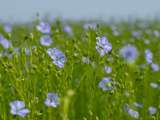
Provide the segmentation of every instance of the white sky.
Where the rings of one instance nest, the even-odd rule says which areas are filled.
[[[57,16],[61,16],[65,18],[77,19],[81,18],[95,18],[100,17],[106,19],[112,17],[110,16],[117,17],[125,17],[129,15],[136,15],[141,17],[148,16],[152,16],[160,14],[160,0],[0,0],[0,19],[7,20],[14,20],[25,21],[30,20],[34,17],[38,11],[42,17],[45,13],[48,13],[55,17]]]

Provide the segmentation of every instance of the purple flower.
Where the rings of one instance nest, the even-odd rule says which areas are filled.
[[[148,108],[148,111],[151,116],[152,115],[156,114],[157,110],[155,107],[151,106]]]
[[[68,25],[64,27],[63,31],[69,34],[70,35],[72,35],[73,34],[72,29],[69,25]]]
[[[57,107],[60,103],[59,102],[59,98],[57,94],[55,93],[48,93],[47,96],[46,100],[44,101],[45,105],[53,107]]]
[[[152,57],[153,59],[152,51],[151,53],[150,49],[146,49],[145,52],[145,58],[148,64],[151,64],[152,62]]]
[[[152,63],[151,66],[152,70],[155,72],[159,71],[159,65],[157,64]]]
[[[132,104],[136,107],[141,108],[143,107],[143,104],[136,102],[135,102]]]
[[[16,115],[23,117],[25,117],[30,111],[31,110],[25,109],[25,103],[22,101],[17,101],[19,100],[15,101],[14,101],[10,103],[11,110],[11,114]]]
[[[56,48],[49,48],[47,51],[48,54],[51,58],[52,59],[54,64],[60,68],[63,68],[64,66],[64,62],[65,64],[66,59],[65,55],[59,50]]]
[[[101,57],[102,57],[113,49],[112,48],[111,42],[110,44],[108,40],[104,35],[102,38],[98,37],[96,38],[97,40],[96,45],[96,49],[99,53]]]
[[[140,32],[134,31],[133,33],[132,31],[132,36],[135,37],[139,37],[140,36]]]
[[[51,30],[51,28],[49,24],[50,23],[43,22],[39,22],[41,23],[37,26],[37,30],[40,31],[40,32],[45,34],[49,34]]]
[[[8,23],[4,25],[4,31],[8,33],[11,33],[12,31],[12,25]]]
[[[104,66],[106,67],[104,68],[106,73],[110,74],[112,72],[112,68],[108,66]]]
[[[0,41],[4,40],[5,38],[4,39],[3,35],[0,34]]]
[[[127,103],[124,107],[124,109],[132,118],[139,119],[139,115],[140,116],[138,111],[136,111],[128,107]]]
[[[136,60],[138,56],[138,52],[135,46],[131,45],[126,45],[128,46],[124,46],[124,47],[120,49],[120,54],[127,62],[131,62],[135,61],[135,58]]]
[[[111,79],[108,77],[104,77],[99,83],[99,88],[100,88],[104,91],[112,90],[113,88]]]
[[[0,44],[6,49],[8,49],[11,45],[10,41],[6,39],[1,35],[0,36]]]
[[[44,46],[50,46],[52,44],[52,40],[50,36],[48,35],[43,35],[40,39],[40,44]]]
[[[20,50],[20,48],[15,48],[13,49],[16,54],[19,54]]]
[[[139,112],[136,111],[132,109],[128,109],[128,111],[127,111],[130,116],[136,119],[140,118],[139,117]]]
[[[25,53],[26,55],[30,55],[31,51],[29,48],[25,48]]]

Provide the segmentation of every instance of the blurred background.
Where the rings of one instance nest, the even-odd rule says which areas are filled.
[[[129,17],[138,17],[142,18],[146,17],[150,18],[151,17],[159,17],[160,9],[160,0],[0,0],[0,19],[6,21],[30,21],[34,19],[37,14],[38,13],[41,17],[48,16],[52,19],[56,18],[57,17],[61,17],[65,19],[94,19],[98,18],[101,19],[106,20],[112,17],[118,19],[122,18],[125,19]]]

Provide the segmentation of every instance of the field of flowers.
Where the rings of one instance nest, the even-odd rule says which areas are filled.
[[[56,20],[52,22],[35,20],[31,23],[23,24],[17,24],[1,23],[0,26],[0,120],[132,120],[136,119],[141,120],[160,120],[160,36],[160,22],[157,20],[143,21],[145,20],[123,21],[117,22],[113,21],[105,22],[90,21],[86,22],[82,21],[76,22]]]

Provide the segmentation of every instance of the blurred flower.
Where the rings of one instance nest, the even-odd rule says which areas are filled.
[[[151,106],[148,108],[148,111],[151,116],[152,115],[156,114],[157,110],[155,107]]]
[[[8,49],[11,45],[10,41],[6,39],[1,35],[0,36],[0,44],[6,49]]]
[[[25,54],[28,55],[30,55],[31,52],[29,48],[25,48],[24,51],[25,49]]]
[[[152,62],[152,57],[153,59],[152,51],[151,53],[150,49],[146,49],[145,52],[145,58],[148,64],[151,64]]]
[[[155,88],[159,88],[159,84],[152,82],[150,84],[151,87],[157,89]]]
[[[55,93],[48,93],[47,96],[46,100],[44,101],[45,105],[53,107],[57,107],[60,103],[59,102],[59,98],[57,94]]]
[[[136,119],[140,118],[139,117],[139,112],[132,109],[128,109],[128,111],[127,111],[130,116]]]
[[[16,54],[19,54],[20,50],[20,48],[15,48],[13,49]]]
[[[151,66],[152,70],[155,72],[159,71],[159,65],[157,64],[152,63]]]
[[[134,31],[132,33],[133,38],[134,37],[139,37],[140,36],[140,32]]]
[[[44,46],[50,46],[52,44],[52,40],[50,36],[48,35],[43,35],[40,39],[40,44]]]
[[[105,66],[104,68],[106,73],[110,74],[112,72],[112,68],[108,66]]]
[[[119,36],[120,34],[117,30],[113,30],[115,31],[112,31],[112,34],[115,36]]]
[[[150,44],[150,40],[144,40],[144,42],[147,46],[148,45]]]
[[[135,46],[131,45],[126,45],[128,46],[124,46],[124,47],[120,49],[120,55],[128,62],[132,62],[136,60],[138,56],[138,52]]]
[[[52,59],[54,64],[60,68],[63,68],[64,66],[64,62],[65,64],[66,59],[65,55],[59,50],[56,48],[49,48],[47,51],[48,54],[51,58]]]
[[[11,33],[12,31],[12,25],[8,23],[4,25],[4,31],[7,33]]]
[[[72,29],[69,25],[68,25],[64,27],[63,31],[69,34],[70,35],[72,35],[73,34]]]
[[[40,22],[39,26],[38,24],[37,26],[37,30],[45,34],[49,34],[51,30],[49,23],[44,22]]]
[[[117,27],[113,25],[111,26],[112,32],[112,34],[115,36],[119,36],[120,34],[120,32],[119,32]]]
[[[96,30],[97,24],[95,23],[88,23],[84,24],[83,28],[86,30],[90,29],[88,28],[95,30]]]
[[[143,104],[136,102],[135,102],[132,104],[136,107],[142,108],[143,106]]]
[[[105,77],[102,79],[103,80],[99,82],[99,88],[100,88],[105,91],[112,90],[113,88],[111,79],[109,77]]]
[[[101,57],[102,57],[113,49],[112,48],[111,42],[110,44],[108,40],[104,35],[102,38],[98,37],[96,38],[97,40],[96,45],[96,49],[99,53]]]
[[[10,103],[11,110],[11,114],[16,115],[23,117],[25,117],[30,111],[27,109],[25,109],[25,103],[22,101],[14,101]]]
[[[5,39],[0,33],[0,41],[4,40]]]
[[[130,93],[127,91],[125,91],[124,94],[127,98],[128,97],[130,96]]]
[[[155,30],[153,32],[154,36],[159,37],[160,37],[160,35],[159,31]]]
[[[90,62],[90,61],[89,57],[87,57],[83,56],[82,58],[82,62],[86,64],[89,64]]]
[[[140,116],[138,111],[136,111],[128,107],[128,104],[125,104],[124,109],[132,118],[139,119],[139,115]]]
[[[108,61],[113,61],[114,60],[112,56],[109,55],[108,57]]]

